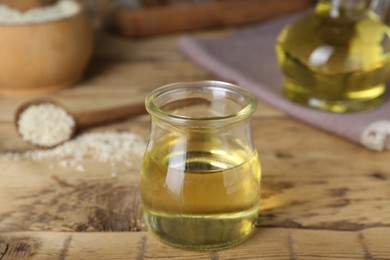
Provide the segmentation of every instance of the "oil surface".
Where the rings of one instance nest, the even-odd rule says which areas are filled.
[[[298,103],[320,109],[337,112],[356,111],[368,109],[379,105],[382,101],[385,90],[385,82],[390,76],[390,29],[380,21],[373,12],[369,11],[354,14],[354,16],[342,10],[338,10],[338,18],[330,17],[330,4],[323,3],[318,6],[315,14],[309,15],[288,26],[280,35],[276,47],[278,61],[285,75],[284,93],[288,98]]]
[[[244,240],[253,230],[259,212],[260,168],[257,153],[242,144],[239,140],[229,137],[210,135],[191,135],[184,138],[177,137],[173,134],[160,139],[153,149],[145,154],[144,162],[141,179],[141,191],[145,222],[150,230],[166,243],[181,247],[202,250],[221,248],[231,246]]]

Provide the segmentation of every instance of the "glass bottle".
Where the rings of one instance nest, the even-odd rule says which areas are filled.
[[[313,13],[309,14],[289,25],[281,33],[277,42],[276,49],[278,61],[285,75],[284,92],[286,97],[297,103],[322,110],[337,112],[359,111],[376,107],[382,102],[385,91],[385,81],[390,78],[390,29],[382,22],[380,17],[374,10],[382,0],[319,0]]]
[[[143,161],[141,176],[141,197],[145,224],[151,232],[164,242],[177,247],[199,250],[213,250],[232,246],[242,241],[253,232],[258,215],[260,195],[260,166],[257,152],[253,143],[250,124],[252,114],[255,110],[256,100],[250,93],[232,84],[214,81],[203,81],[188,83],[176,83],[159,88],[148,95],[145,102],[147,110],[151,116],[151,133]]]

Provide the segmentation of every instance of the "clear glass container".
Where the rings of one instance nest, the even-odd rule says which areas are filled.
[[[176,83],[159,88],[148,95],[146,99],[146,107],[151,116],[151,133],[143,161],[141,177],[141,194],[144,220],[149,230],[164,242],[177,247],[199,250],[213,250],[232,246],[246,239],[254,230],[259,211],[261,171],[257,152],[253,143],[251,129],[251,117],[256,107],[256,100],[251,94],[239,87],[228,83],[213,81],[203,81],[187,83]]]
[[[319,0],[313,13],[309,14],[287,26],[281,33],[277,41],[276,50],[279,63],[285,75],[284,93],[286,97],[297,103],[318,109],[336,112],[343,112],[367,110],[375,107],[382,103],[386,87],[385,83],[390,77],[390,28],[382,22],[381,15],[385,16],[388,12],[384,8],[384,0]]]

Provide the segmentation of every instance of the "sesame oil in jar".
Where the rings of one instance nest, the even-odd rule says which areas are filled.
[[[243,241],[252,233],[259,213],[260,185],[261,172],[257,152],[242,136],[251,137],[248,130],[249,118],[230,126],[191,128],[179,125],[169,126],[155,117],[152,121],[152,136],[164,132],[159,138],[150,140],[144,158],[141,176],[141,192],[144,220],[149,230],[164,242],[179,247],[200,250],[209,250],[230,247]]]
[[[234,241],[239,242],[251,233],[254,222],[257,218],[259,207],[258,183],[260,178],[260,170],[257,154],[250,154],[234,140],[229,140],[234,149],[230,148],[228,152],[221,150],[217,147],[221,140],[210,140],[206,146],[193,143],[193,148],[185,153],[173,154],[167,157],[169,149],[181,141],[170,135],[166,140],[161,140],[162,144],[158,149],[146,154],[142,179],[143,185],[149,187],[150,191],[143,195],[143,203],[147,221],[153,228],[154,232],[164,240],[174,244],[185,245],[196,245],[209,241],[211,245],[224,247],[224,243]],[[170,160],[175,162],[169,165]]]

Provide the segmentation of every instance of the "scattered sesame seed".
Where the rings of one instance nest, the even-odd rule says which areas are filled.
[[[130,161],[125,161],[125,165],[129,167],[133,165],[132,164]]]
[[[76,166],[76,171],[84,172],[85,170],[84,166],[80,164]]]
[[[21,159],[22,159],[20,154],[16,152],[8,152],[4,154],[3,157],[4,159],[9,160],[17,161],[21,161]]]
[[[72,140],[64,143],[54,148],[33,150],[22,153],[10,152],[3,154],[3,159],[12,160],[31,159],[35,161],[39,161],[50,160],[49,168],[52,168],[54,163],[63,168],[73,168],[77,171],[86,171],[82,160],[90,159],[109,164],[114,172],[117,163],[123,163],[132,165],[130,161],[134,160],[134,155],[142,156],[146,147],[146,144],[142,137],[136,134],[129,132],[123,132],[110,131],[106,132],[91,132],[83,134]]]
[[[64,168],[67,168],[69,165],[68,161],[64,160],[65,161],[60,161],[59,165]]]

